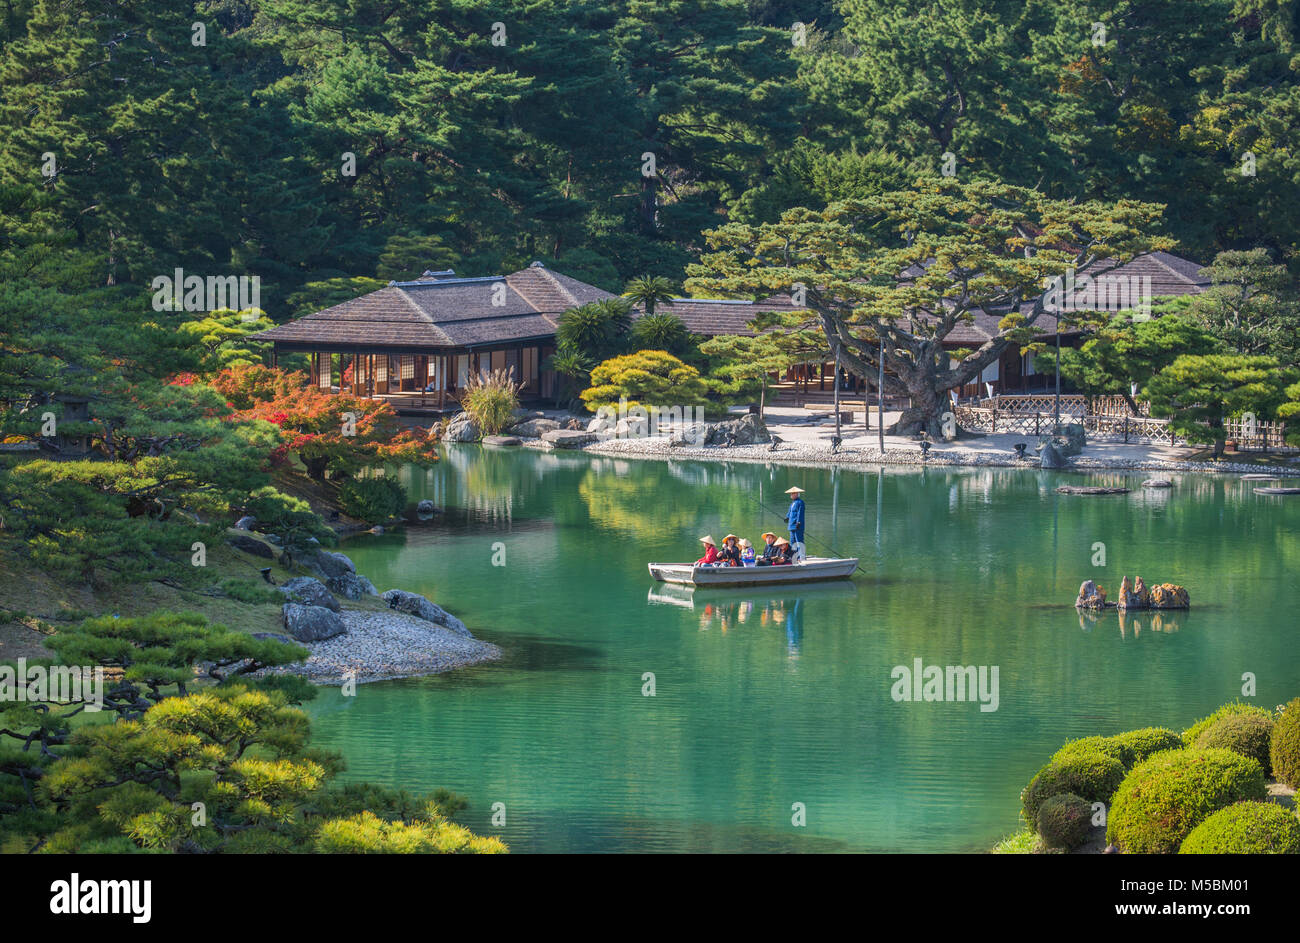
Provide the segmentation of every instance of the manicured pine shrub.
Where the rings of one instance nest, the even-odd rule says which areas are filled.
[[[1124,780],[1115,794],[1109,811],[1108,840],[1128,853],[1174,853],[1193,829],[1216,811],[1238,801],[1264,798],[1267,794],[1263,771],[1258,762],[1228,750],[1216,749],[1162,751],[1136,766]]]
[[[339,499],[341,510],[350,516],[371,524],[380,523],[398,517],[405,508],[407,497],[404,487],[394,479],[386,477],[345,479],[339,487]]]
[[[1300,820],[1294,811],[1272,802],[1242,802],[1230,806],[1212,814],[1193,830],[1181,844],[1179,854],[1300,854]]]
[[[1220,707],[1211,714],[1195,723],[1182,733],[1183,745],[1189,747],[1193,746],[1197,738],[1204,730],[1224,717],[1242,714],[1252,714],[1265,717],[1271,720],[1273,716],[1272,712],[1264,708],[1254,705],[1239,701],[1234,701]]]
[[[1059,793],[1045,798],[1038,811],[1037,824],[1038,832],[1047,848],[1072,850],[1086,841],[1092,829],[1092,802],[1072,793]]]
[[[1274,722],[1272,717],[1251,712],[1244,712],[1224,716],[1202,730],[1194,742],[1195,748],[1224,748],[1256,760],[1262,767],[1266,776],[1271,772],[1270,743]]]
[[[1036,824],[1041,804],[1051,796],[1066,793],[1073,793],[1090,802],[1109,802],[1125,775],[1124,767],[1116,758],[1097,752],[1077,752],[1053,760],[1043,767],[1022,792],[1023,815],[1027,823]]]
[[[1300,698],[1296,698],[1284,706],[1281,715],[1275,722],[1271,736],[1270,749],[1270,758],[1273,775],[1280,781],[1293,788],[1300,789]]]

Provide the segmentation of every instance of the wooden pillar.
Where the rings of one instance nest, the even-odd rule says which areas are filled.
[[[272,364],[273,368],[278,367],[278,346],[273,345],[272,358]]]

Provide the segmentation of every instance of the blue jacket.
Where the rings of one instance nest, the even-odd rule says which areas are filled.
[[[795,497],[792,502],[785,518],[790,532],[798,534],[801,540],[804,526],[805,504],[801,497]]]

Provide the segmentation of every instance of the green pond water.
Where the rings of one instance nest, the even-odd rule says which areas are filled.
[[[396,586],[428,595],[508,653],[502,662],[429,678],[363,685],[353,698],[327,688],[312,706],[316,742],[345,752],[351,777],[424,791],[447,786],[472,802],[459,819],[477,832],[500,835],[515,851],[982,851],[1017,828],[1019,790],[1064,739],[1149,725],[1180,728],[1241,693],[1243,672],[1257,676],[1256,703],[1271,707],[1299,694],[1300,498],[1263,498],[1237,477],[1177,476],[1172,491],[1142,490],[1142,475],[1073,475],[1003,469],[858,471],[635,460],[460,446],[432,470],[403,470],[413,501],[427,497],[446,513],[385,534],[349,539],[342,548],[381,590]],[[862,571],[850,582],[793,589],[675,592],[649,579],[646,562],[695,559],[701,534],[778,532],[791,484],[807,488],[809,552],[860,556]],[[1188,586],[1190,614],[1082,617],[1070,606],[1081,580],[1092,577],[1114,593],[1124,573]],[[894,701],[892,669],[922,664],[999,667],[998,710],[982,712],[974,701]],[[1129,496],[1085,497],[1054,494],[1060,483],[1128,484]],[[493,804],[504,803],[506,827],[491,824]],[[654,674],[655,697],[643,696],[644,673]],[[805,810],[806,825],[792,824],[796,802]],[[1106,566],[1093,566],[1102,543]]]

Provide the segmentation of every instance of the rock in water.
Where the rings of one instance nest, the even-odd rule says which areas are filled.
[[[1040,454],[1040,467],[1044,469],[1060,469],[1065,468],[1067,463],[1059,450],[1051,441],[1047,441],[1042,446]]]
[[[1101,609],[1105,607],[1106,601],[1106,591],[1091,580],[1086,580],[1081,584],[1075,604],[1076,608],[1093,609]]]
[[[531,418],[511,426],[508,431],[511,435],[532,438],[540,438],[546,432],[558,429],[562,426],[558,421],[544,418]]]
[[[517,436],[497,435],[495,436],[485,436],[482,440],[482,444],[486,446],[501,447],[516,447],[522,445],[522,440]]]
[[[1164,583],[1152,587],[1150,591],[1150,608],[1159,609],[1188,609],[1190,605],[1188,590],[1181,586],[1169,583]]]
[[[398,589],[393,589],[383,593],[381,597],[389,603],[390,608],[409,614],[446,628],[458,634],[469,638],[473,637],[465,625],[457,618],[431,602],[421,595]]]
[[[597,434],[577,430],[555,429],[543,433],[541,437],[543,441],[550,443],[554,448],[578,448],[597,441]]]
[[[481,436],[481,432],[478,426],[468,414],[463,412],[458,414],[451,420],[443,437],[445,441],[456,442],[477,442]]]
[[[322,606],[311,606],[294,603],[286,603],[283,607],[283,617],[286,629],[293,638],[301,642],[311,642],[322,641],[343,634],[347,631],[342,620],[338,614]]]
[[[1173,488],[1173,482],[1167,479],[1154,478],[1143,481],[1143,486],[1150,488]]]
[[[1149,593],[1141,577],[1136,577],[1134,583],[1130,584],[1126,575],[1121,582],[1116,603],[1118,608],[1122,610],[1135,609],[1145,609],[1149,607],[1150,601]]]
[[[310,606],[320,606],[335,612],[340,611],[340,606],[337,600],[319,580],[309,577],[296,577],[285,582],[279,588],[291,601]]]

